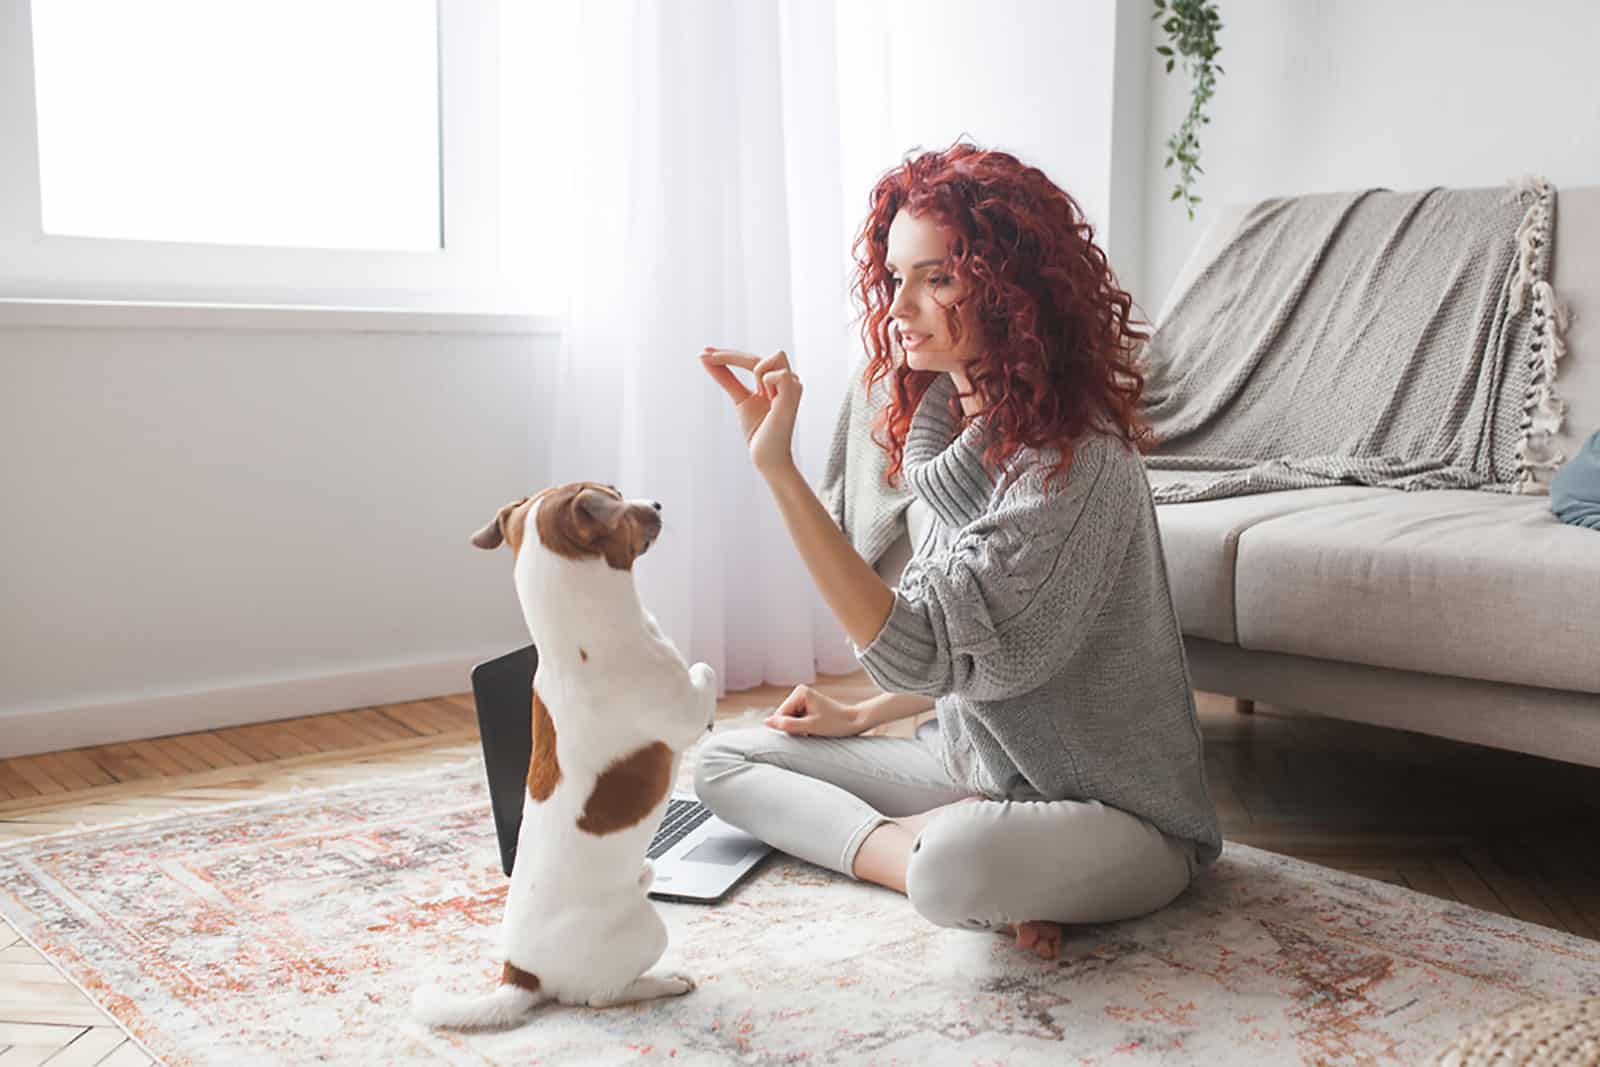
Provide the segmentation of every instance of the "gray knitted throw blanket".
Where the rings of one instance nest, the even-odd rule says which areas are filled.
[[[1544,179],[1526,177],[1507,190],[1370,191],[1267,200],[1251,210],[1232,239],[1195,280],[1145,346],[1145,414],[1159,441],[1146,468],[1184,473],[1152,479],[1157,503],[1204,500],[1267,491],[1353,483],[1410,490],[1449,488],[1542,493],[1563,458],[1548,443],[1564,414],[1552,387],[1565,324],[1548,281],[1556,193]]]
[[[876,564],[905,529],[902,515],[914,496],[903,480],[898,487],[886,484],[887,454],[872,440],[872,427],[887,398],[885,382],[876,383],[870,393],[862,382],[867,360],[863,357],[850,378],[848,391],[840,407],[818,495],[855,549],[869,564]]]

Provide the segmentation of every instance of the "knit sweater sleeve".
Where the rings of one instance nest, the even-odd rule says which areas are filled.
[[[948,549],[912,560],[902,575],[891,613],[877,637],[856,655],[870,676],[885,690],[937,697],[952,693],[976,701],[1003,700],[1030,692],[1058,675],[1114,589],[1137,513],[1142,483],[1139,460],[1119,439],[1092,434],[1078,441],[1072,471],[1047,488],[1043,463],[1023,471],[989,507],[957,531]]]

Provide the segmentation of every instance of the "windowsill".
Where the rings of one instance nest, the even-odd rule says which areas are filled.
[[[340,307],[22,299],[0,298],[0,329],[14,327],[81,329],[154,329],[360,333],[402,333],[552,335],[561,332],[558,316],[516,313]]]

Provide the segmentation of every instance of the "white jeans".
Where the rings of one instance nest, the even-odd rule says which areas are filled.
[[[937,925],[981,929],[1037,919],[1069,924],[1115,921],[1145,914],[1166,905],[1187,887],[1197,867],[1193,843],[1163,833],[1143,819],[1096,801],[986,799],[949,810],[929,823],[915,841],[906,874],[907,895],[918,912]],[[763,726],[711,736],[700,751],[696,777],[697,794],[719,817],[787,853],[850,876],[860,843],[881,823],[959,801],[973,793],[947,777],[937,753],[937,734],[930,741],[883,737],[792,737]]]

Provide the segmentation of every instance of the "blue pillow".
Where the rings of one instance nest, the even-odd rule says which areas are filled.
[[[1591,435],[1577,454],[1559,469],[1552,481],[1550,489],[1550,508],[1562,522],[1600,530],[1600,430]]]

